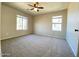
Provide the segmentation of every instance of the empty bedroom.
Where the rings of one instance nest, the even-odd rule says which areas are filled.
[[[79,3],[75,2],[71,3],[73,2],[1,2],[0,4],[1,8],[0,6],[1,15],[0,13],[1,21],[0,25],[1,45],[1,56],[4,57],[78,57],[79,55],[79,31]]]

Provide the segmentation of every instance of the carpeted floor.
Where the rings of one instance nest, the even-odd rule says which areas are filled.
[[[65,41],[67,40],[52,38],[53,37],[48,37],[37,35],[26,35],[28,36],[24,36],[16,38],[15,38],[4,40],[1,41],[2,49],[2,54],[5,58],[6,56],[9,57],[73,57],[74,56],[67,42]]]

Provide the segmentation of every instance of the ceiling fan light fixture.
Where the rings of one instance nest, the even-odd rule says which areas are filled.
[[[34,8],[34,11],[37,11],[37,8]]]
[[[35,2],[34,4],[29,4],[27,5],[32,7],[33,8],[29,10],[35,10],[33,11],[39,12],[40,9],[44,9],[44,7],[40,6],[39,7],[39,2]]]

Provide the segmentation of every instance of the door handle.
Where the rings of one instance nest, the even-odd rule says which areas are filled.
[[[75,32],[78,32],[79,30],[77,29],[75,29]]]

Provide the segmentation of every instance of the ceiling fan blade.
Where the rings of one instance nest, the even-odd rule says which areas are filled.
[[[33,8],[29,10],[34,10],[34,8]]]
[[[36,4],[34,4],[34,7],[36,7]]]
[[[36,2],[36,4],[39,4],[39,2]]]
[[[33,5],[29,4],[28,3],[29,6],[34,7]]]
[[[36,11],[39,12],[39,9]]]
[[[44,9],[44,7],[36,7],[40,9]]]

